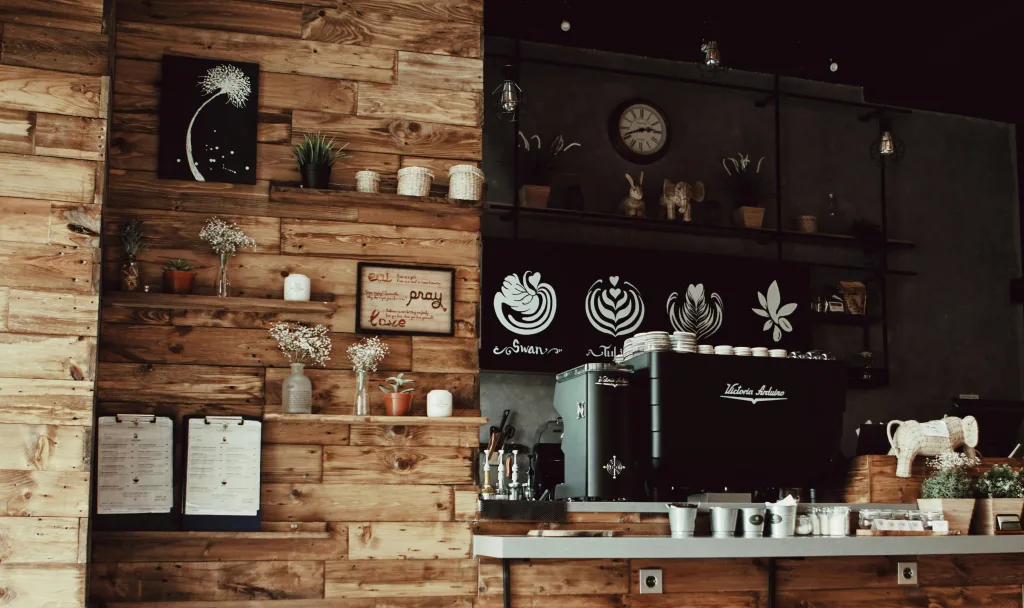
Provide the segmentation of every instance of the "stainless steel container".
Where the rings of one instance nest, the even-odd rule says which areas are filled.
[[[711,517],[711,521],[712,535],[717,538],[731,537],[735,536],[737,517],[739,512],[737,508],[723,507],[713,507],[710,509]]]
[[[771,538],[784,538],[794,536],[796,523],[797,505],[771,505],[769,509],[771,521]]]
[[[666,505],[668,509],[671,535],[674,538],[686,538],[694,536],[696,518],[698,509],[696,504],[692,504],[679,503]]]
[[[758,538],[763,537],[764,533],[765,516],[766,508],[758,507],[747,507],[741,509],[741,525],[742,535],[746,538]]]

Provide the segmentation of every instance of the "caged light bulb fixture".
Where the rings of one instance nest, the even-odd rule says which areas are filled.
[[[502,69],[503,82],[493,91],[492,96],[496,98],[497,114],[498,119],[505,122],[516,122],[524,103],[524,93],[514,79],[514,67],[506,64]]]
[[[880,123],[880,136],[870,144],[869,151],[871,158],[879,165],[883,160],[894,161],[898,161],[902,159],[905,153],[905,147],[903,141],[894,133],[890,119],[882,119]]]
[[[724,71],[727,69],[722,62],[719,47],[717,42],[713,40],[709,40],[702,43],[701,50],[704,54],[704,58],[700,64],[700,70],[705,75],[713,75],[720,71]]]

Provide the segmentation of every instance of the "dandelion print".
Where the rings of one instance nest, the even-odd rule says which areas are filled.
[[[211,95],[196,111],[189,124],[186,134],[186,156],[193,176],[196,181],[206,181],[196,165],[193,157],[192,146],[192,129],[199,114],[208,104],[221,95],[227,95],[227,102],[237,108],[243,108],[252,91],[250,80],[239,68],[230,64],[220,64],[208,70],[198,84],[203,95]]]

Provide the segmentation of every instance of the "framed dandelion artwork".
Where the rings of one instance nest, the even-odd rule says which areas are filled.
[[[256,180],[259,65],[252,63],[164,55],[162,63],[162,90],[159,113],[159,150],[158,173],[159,178],[199,181],[254,184]]]

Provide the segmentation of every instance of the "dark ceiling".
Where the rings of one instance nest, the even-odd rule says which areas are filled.
[[[661,0],[632,0],[613,4],[596,0],[486,0],[485,5],[485,33],[491,35],[685,61],[699,61],[701,40],[709,37],[719,42],[723,61],[733,68],[864,86],[867,101],[997,119],[1008,122],[1024,122],[1024,106],[1021,102],[1018,61],[1024,55],[1019,35],[1024,18],[1024,3],[999,0],[961,3],[941,14],[937,3],[869,0],[857,3],[805,2],[729,2],[701,3]],[[563,18],[572,24],[569,33],[559,30]],[[831,61],[838,63],[838,72],[829,71]]]

